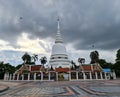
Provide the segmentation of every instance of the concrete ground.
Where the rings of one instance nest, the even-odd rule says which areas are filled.
[[[5,90],[7,91],[1,91],[0,93],[0,97],[120,97],[120,79],[116,79],[118,80],[95,80],[89,81],[91,80],[85,81],[81,80],[81,81],[55,81],[50,82],[30,81],[0,81],[0,90],[4,89],[4,85],[5,87],[8,86],[9,88]]]

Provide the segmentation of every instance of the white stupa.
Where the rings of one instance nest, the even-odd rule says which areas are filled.
[[[55,68],[62,67],[63,68],[68,67],[69,69],[70,65],[70,61],[69,61],[65,46],[64,46],[62,37],[61,36],[59,22],[59,17],[57,20],[58,25],[57,29],[57,33],[55,43],[52,48],[52,53],[50,58],[50,62],[49,62],[52,67]]]

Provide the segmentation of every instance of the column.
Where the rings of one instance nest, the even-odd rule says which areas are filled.
[[[83,74],[83,79],[86,80],[86,76],[84,71]]]
[[[22,80],[24,80],[24,73],[22,76]]]
[[[34,80],[36,80],[36,73],[34,73]]]
[[[28,80],[30,80],[30,73],[28,73]]]
[[[31,65],[29,65],[29,71],[31,71]]]
[[[9,80],[9,73],[7,73],[7,80]]]
[[[10,79],[9,80],[13,79],[12,78],[12,74],[10,74]]]
[[[95,74],[97,80],[98,78],[97,72],[96,71]]]
[[[93,71],[93,65],[91,64],[90,63],[91,67],[92,73]]]
[[[105,78],[107,81],[107,76],[105,71],[104,75],[105,73]]]
[[[48,75],[49,78],[49,82],[51,79],[50,80],[51,75],[49,71],[49,77]]]
[[[71,81],[71,72],[69,70],[69,81]]]
[[[78,81],[78,71],[76,71],[76,78]]]
[[[15,74],[13,74],[13,81],[15,78]]]
[[[17,75],[17,80],[19,80],[19,72]]]
[[[90,80],[92,80],[92,73],[90,71],[89,76],[90,74]]]
[[[103,81],[103,76],[101,71],[100,74],[101,78]]]
[[[4,75],[4,80],[6,80],[6,72]]]
[[[58,72],[56,72],[56,81],[58,81]]]
[[[41,70],[41,82],[43,79],[43,72]]]
[[[116,75],[114,70],[113,75],[113,79],[116,79]]]

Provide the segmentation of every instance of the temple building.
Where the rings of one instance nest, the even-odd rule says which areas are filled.
[[[13,74],[6,73],[4,76],[4,80],[18,80],[25,81],[23,80],[34,81],[55,81],[66,80],[70,81],[74,80],[104,80],[110,79],[111,75],[113,78],[113,79],[117,79],[116,78],[115,72],[110,72],[112,71],[107,72],[98,64],[100,63],[88,64],[80,64],[76,66],[72,65],[68,57],[65,46],[62,39],[60,31],[59,19],[58,17],[57,24],[57,33],[55,43],[52,48],[52,50],[50,59],[49,63],[50,67],[46,68],[45,69],[44,65],[31,65],[25,64],[20,67],[22,68],[20,68]]]
[[[49,64],[55,69],[55,68],[62,67],[66,67],[70,68],[70,61],[69,61],[65,46],[64,46],[62,37],[61,36],[59,22],[59,17],[57,21],[58,24],[57,29],[57,33],[55,43],[52,48],[52,52]]]

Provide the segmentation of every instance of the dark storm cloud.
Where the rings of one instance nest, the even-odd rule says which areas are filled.
[[[50,37],[55,38],[56,30],[56,18],[59,14],[62,19],[60,23],[61,31],[62,35],[64,39],[65,43],[75,43],[73,44],[76,50],[77,49],[91,49],[92,44],[93,46],[94,44],[97,49],[109,50],[110,49],[116,49],[120,48],[120,45],[118,45],[120,41],[119,37],[120,29],[119,24],[120,26],[120,6],[119,8],[120,1],[118,0],[45,0],[1,0],[0,3],[0,39],[2,39],[10,42],[11,44],[10,45],[17,47],[15,44],[17,39],[23,31],[30,34],[30,38],[36,38],[38,37],[42,39],[43,38]]]

